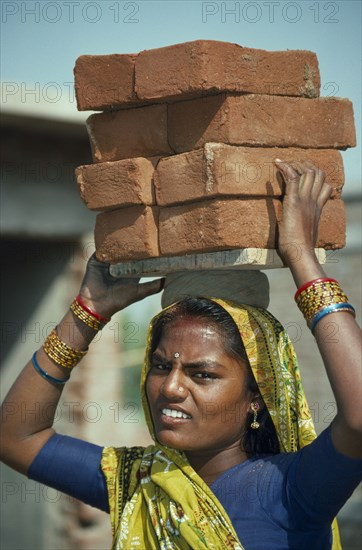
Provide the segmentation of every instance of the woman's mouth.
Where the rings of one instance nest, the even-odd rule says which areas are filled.
[[[192,417],[188,414],[181,411],[169,408],[164,408],[161,410],[162,416],[169,418],[176,419],[191,419]]]

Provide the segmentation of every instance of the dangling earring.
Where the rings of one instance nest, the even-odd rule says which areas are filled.
[[[258,422],[257,421],[257,412],[259,409],[260,408],[258,403],[256,402],[252,402],[250,405],[250,407],[254,414],[253,421],[250,425],[251,428],[253,429],[257,429],[260,427],[260,423]]]

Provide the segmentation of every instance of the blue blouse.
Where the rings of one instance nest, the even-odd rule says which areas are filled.
[[[313,442],[296,453],[283,453],[276,455],[258,455],[235,466],[223,473],[210,487],[226,510],[245,550],[331,550],[331,522],[362,478],[362,460],[356,460],[345,456],[336,451],[332,442],[329,427]],[[28,471],[29,478],[54,488],[104,511],[109,511],[106,483],[100,465],[103,448],[71,437],[54,434],[35,458]]]

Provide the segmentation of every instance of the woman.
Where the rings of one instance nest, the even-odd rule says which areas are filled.
[[[110,511],[114,537],[114,548],[166,549],[173,548],[317,549],[331,548],[331,521],[361,479],[361,390],[360,331],[354,319],[354,311],[337,283],[326,278],[313,252],[320,213],[331,193],[323,173],[310,164],[276,162],[286,184],[282,221],[279,228],[279,251],[291,271],[298,289],[297,301],[317,341],[336,400],[338,412],[330,427],[316,439],[301,384],[295,356],[290,341],[277,321],[265,310],[218,299],[185,299],[167,308],[152,320],[147,340],[146,358],[142,376],[142,396],[146,417],[155,445],[146,448],[106,449],[54,434],[49,417],[50,409],[54,413],[69,371],[82,358],[95,334],[115,312],[138,300],[161,290],[163,280],[140,285],[134,280],[112,280],[107,267],[91,259],[79,295],[57,328],[25,368],[10,391],[5,402],[41,403],[48,413],[27,419],[26,424],[14,415],[4,420],[2,430],[2,458],[9,465],[32,478],[67,492],[84,501]],[[325,341],[322,329],[332,320],[339,335],[338,342]],[[335,533],[334,548],[340,547]]]

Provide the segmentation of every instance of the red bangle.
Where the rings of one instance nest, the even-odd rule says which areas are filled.
[[[92,310],[83,302],[83,301],[79,294],[76,298],[77,303],[89,314],[103,324],[109,323],[110,319],[104,317]]]
[[[317,278],[302,285],[296,292],[294,296],[294,300],[296,300],[299,295],[305,290],[311,286],[318,283],[327,282],[334,282],[338,284],[338,281],[332,278]]]

